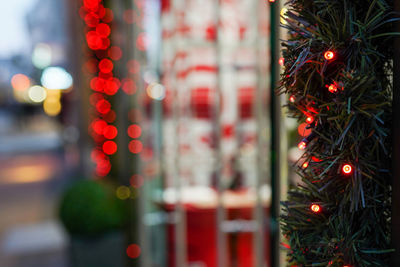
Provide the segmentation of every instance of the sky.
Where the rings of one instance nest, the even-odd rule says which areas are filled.
[[[14,54],[23,52],[30,48],[29,37],[25,21],[25,17],[27,13],[32,7],[36,2],[38,0],[2,0],[0,12],[0,58],[7,58]]]

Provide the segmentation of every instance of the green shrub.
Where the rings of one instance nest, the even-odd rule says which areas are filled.
[[[121,200],[117,198],[113,187],[106,184],[91,180],[81,180],[67,189],[63,196],[60,204],[59,215],[62,222],[68,232],[72,235],[90,236],[97,235],[119,229],[123,227],[127,220],[127,205]]]

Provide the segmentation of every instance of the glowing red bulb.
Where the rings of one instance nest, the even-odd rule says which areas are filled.
[[[344,174],[351,174],[353,170],[352,171],[352,166],[349,164],[345,164],[344,166],[343,164],[342,170]]]
[[[294,103],[296,99],[295,98],[293,95],[289,97],[289,101],[292,103]]]
[[[116,127],[112,125],[107,125],[109,126],[104,127],[103,132],[104,137],[108,139],[113,139],[117,136],[118,132],[117,128]]]
[[[329,92],[334,93],[336,93],[338,89],[336,85],[334,84],[330,84],[328,88]]]
[[[321,212],[321,206],[317,204],[312,204],[310,207],[311,211],[315,213],[317,213]]]
[[[128,147],[129,151],[134,154],[137,154],[141,152],[143,148],[143,145],[141,141],[137,140],[133,140],[129,143]]]
[[[302,166],[304,169],[308,167],[309,163],[308,162],[304,162],[302,165]]]
[[[102,148],[105,154],[110,155],[114,154],[117,150],[117,144],[113,141],[107,141],[103,144]]]
[[[132,138],[139,138],[141,134],[142,131],[140,126],[136,124],[133,124],[129,126],[127,131],[128,135]]]
[[[305,149],[307,144],[303,141],[302,141],[298,144],[298,148],[301,150],[304,150]]]
[[[113,64],[111,60],[107,59],[102,59],[99,63],[99,65],[98,65],[101,72],[106,73],[110,73],[113,69]]]
[[[326,51],[324,54],[324,58],[327,60],[331,60],[335,57],[335,53],[331,51]]]
[[[310,124],[314,121],[314,117],[310,116],[309,115],[306,119],[306,121],[309,125]]]
[[[274,0],[269,0],[270,3],[274,3],[276,1]]]

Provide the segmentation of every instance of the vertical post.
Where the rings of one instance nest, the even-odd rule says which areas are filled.
[[[271,267],[279,267],[279,237],[280,237],[278,220],[280,208],[280,127],[280,119],[281,115],[280,98],[275,93],[279,78],[279,68],[278,64],[279,58],[279,9],[276,2],[270,5],[271,36],[270,39],[271,41],[270,46],[271,68],[270,101],[271,131],[271,189],[272,193],[271,198],[270,221],[270,229],[271,237],[270,241],[271,257]]]
[[[217,81],[214,108],[214,120],[216,141],[215,150],[216,154],[215,161],[215,169],[217,185],[218,200],[216,214],[217,247],[217,266],[227,266],[226,245],[226,234],[222,230],[222,225],[225,219],[225,210],[222,197],[225,189],[222,182],[221,178],[223,159],[221,148],[221,113],[222,83],[221,73],[224,69],[221,50],[221,29],[220,25],[221,7],[221,2],[217,0],[215,6],[215,13],[216,37],[215,46],[217,70]]]
[[[393,96],[392,117],[393,121],[392,142],[392,182],[392,234],[391,239],[393,248],[396,250],[393,254],[391,266],[400,266],[400,196],[398,193],[400,190],[400,181],[398,178],[400,175],[400,164],[397,163],[400,161],[400,115],[400,64],[400,37],[395,37],[394,42],[393,67]],[[395,12],[400,12],[400,0],[394,0],[394,8]],[[395,27],[394,31],[399,32],[400,30],[400,22],[395,22]]]

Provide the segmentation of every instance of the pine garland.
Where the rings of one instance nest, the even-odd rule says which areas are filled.
[[[303,182],[288,192],[288,201],[282,202],[283,212],[281,219],[282,232],[288,243],[288,265],[293,266],[389,266],[390,253],[391,191],[391,178],[390,167],[391,147],[392,57],[392,36],[398,33],[389,32],[395,19],[391,10],[392,2],[381,0],[289,0],[285,26],[289,32],[289,39],[283,42],[284,71],[281,77],[280,92],[288,95],[288,115],[308,124],[312,133],[303,140],[299,147],[305,148],[298,170]]]

